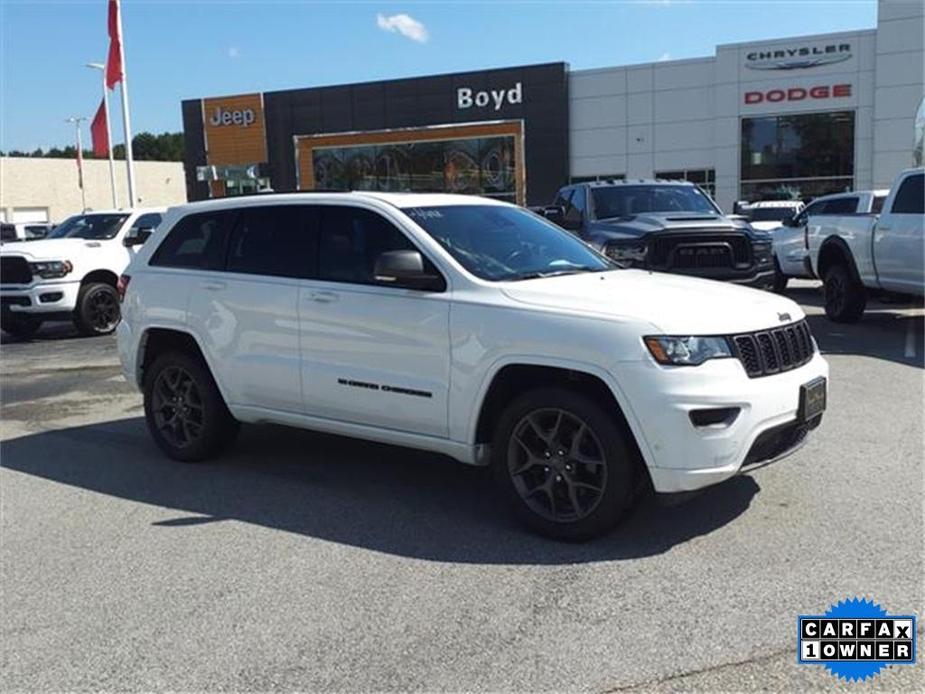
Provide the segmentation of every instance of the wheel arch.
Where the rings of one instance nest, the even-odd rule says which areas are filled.
[[[87,285],[93,283],[102,283],[107,284],[115,288],[117,285],[118,279],[118,275],[111,270],[103,269],[97,269],[86,274],[80,281],[81,285]]]
[[[816,272],[818,277],[824,280],[827,270],[841,261],[846,265],[851,276],[854,281],[861,282],[854,258],[849,246],[840,236],[830,236],[821,244],[818,256]]]
[[[476,447],[489,444],[501,412],[513,399],[526,390],[542,386],[558,386],[576,390],[589,396],[609,412],[613,413],[630,447],[637,475],[644,475],[640,479],[649,480],[648,466],[652,458],[633,412],[625,396],[609,374],[592,365],[555,363],[535,360],[510,359],[496,363],[487,376],[480,391],[470,430],[470,441]]]
[[[229,401],[226,390],[218,372],[214,367],[202,346],[201,340],[196,336],[194,332],[185,327],[169,326],[150,326],[144,330],[138,342],[135,365],[136,373],[136,381],[142,390],[144,387],[145,369],[151,365],[158,355],[171,350],[176,350],[191,353],[200,359],[209,371],[221,395],[227,405]]]

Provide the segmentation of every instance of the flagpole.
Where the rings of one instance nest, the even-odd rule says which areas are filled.
[[[117,28],[119,40],[119,53],[122,72],[120,89],[125,143],[125,153],[127,169],[129,202],[129,207],[134,208],[137,204],[132,146],[132,140],[129,109],[127,81],[127,72],[124,54],[124,36],[122,30],[121,3],[117,3]]]
[[[81,192],[82,204],[82,212],[85,212],[87,208],[86,203],[85,191],[82,173],[82,147],[80,127],[80,122],[87,119],[84,117],[72,117],[65,120],[68,122],[72,122],[75,124],[76,136],[76,156],[78,168],[78,181]]]
[[[88,63],[87,67],[100,70],[102,79],[102,83],[104,114],[106,121],[106,131],[108,147],[108,155],[111,186],[112,202],[114,210],[119,208],[115,178],[115,170],[114,161],[108,100],[108,90],[106,84],[106,68],[105,64],[97,63]]]

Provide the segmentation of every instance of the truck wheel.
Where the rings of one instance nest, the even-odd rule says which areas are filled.
[[[199,462],[215,456],[235,438],[239,425],[229,411],[208,369],[201,360],[181,352],[169,352],[158,357],[146,371],[144,381],[144,410],[149,431],[159,446],[169,457],[182,462]]]
[[[544,388],[531,391],[514,400],[504,411],[494,434],[492,453],[494,470],[498,483],[521,520],[534,531],[551,538],[575,541],[589,539],[613,528],[631,501],[633,466],[629,447],[617,422],[593,400],[579,393],[560,388]]]
[[[789,277],[783,274],[776,257],[774,259],[774,268],[773,291],[776,293],[783,293],[788,285]]]
[[[828,318],[834,322],[847,323],[857,322],[863,314],[867,300],[865,288],[858,282],[853,279],[847,267],[841,263],[828,268],[824,278],[825,311]]]
[[[34,316],[6,314],[0,320],[0,329],[14,337],[21,339],[27,339],[31,337],[35,334],[42,324],[42,320]]]
[[[74,315],[74,320],[79,332],[86,336],[93,336],[109,334],[115,329],[121,319],[119,297],[114,287],[105,283],[88,283],[80,288]]]

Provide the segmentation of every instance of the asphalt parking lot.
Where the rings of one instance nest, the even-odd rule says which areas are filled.
[[[274,427],[245,427],[237,446],[221,461],[191,467],[163,459],[146,433],[139,396],[121,379],[113,338],[80,339],[64,327],[44,331],[30,343],[0,343],[0,542],[2,689],[7,690],[490,690],[527,691],[875,689],[916,691],[924,667],[893,667],[865,685],[838,683],[825,669],[795,664],[796,615],[823,612],[838,599],[868,595],[893,613],[923,613],[923,308],[876,303],[858,326],[827,323],[814,284],[798,283],[788,294],[808,311],[813,331],[832,367],[828,413],[808,445],[788,460],[725,483],[681,505],[666,508],[646,500],[615,534],[583,545],[558,544],[524,533],[500,506],[483,471],[419,452]]]

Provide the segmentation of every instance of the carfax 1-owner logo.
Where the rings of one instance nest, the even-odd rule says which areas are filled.
[[[913,665],[916,660],[916,617],[912,615],[890,615],[879,605],[867,599],[854,598],[833,604],[824,615],[799,615],[797,622],[797,655],[799,665],[823,665],[834,675],[847,681],[862,680],[875,676],[885,667],[895,665]]]

